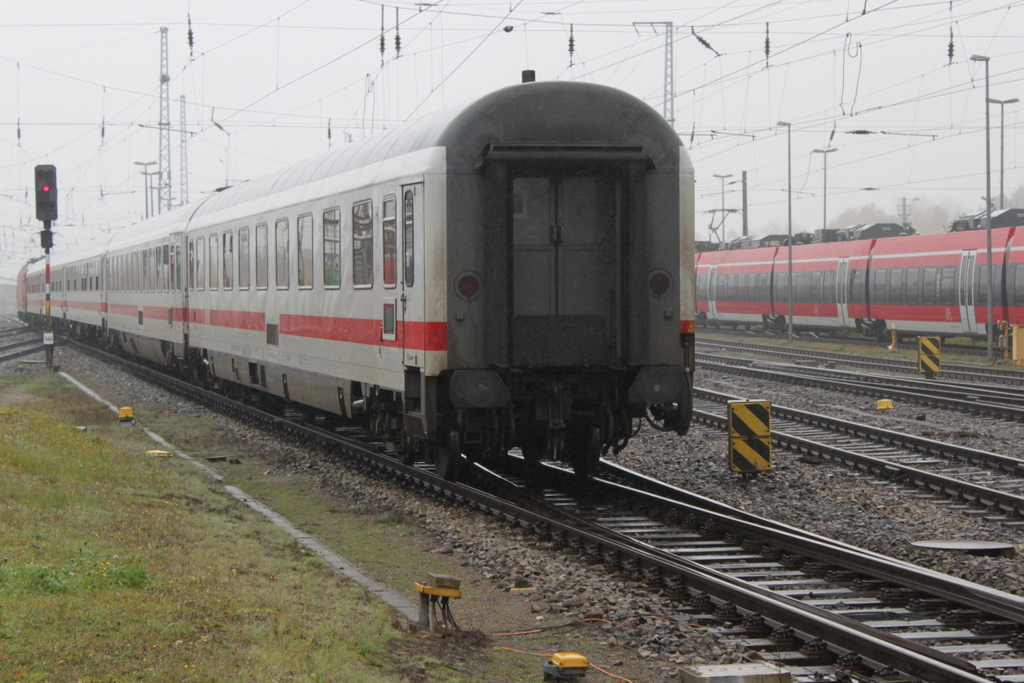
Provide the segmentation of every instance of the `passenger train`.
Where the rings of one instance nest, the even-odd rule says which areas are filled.
[[[969,229],[955,232],[793,245],[792,250],[793,329],[825,331],[854,330],[885,339],[889,334],[986,337],[989,273],[986,230]],[[703,252],[696,255],[698,324],[712,326],[762,325],[784,331],[789,307],[789,247],[781,246]],[[993,320],[1024,325],[1024,226],[1024,210],[1003,211],[1002,222],[1011,226],[992,229]]]
[[[435,462],[442,477],[455,478],[464,461],[503,456],[517,446],[529,462],[558,458],[585,475],[608,449],[622,449],[643,417],[662,429],[685,433],[691,420],[694,335],[693,168],[676,132],[655,110],[630,95],[592,83],[540,82],[515,85],[354,143],[261,179],[245,182],[121,231],[100,247],[67,254],[57,244],[52,265],[52,314],[56,331],[156,363],[259,404],[300,403],[321,418],[358,420],[401,457]],[[44,315],[44,265],[36,262],[20,273],[20,314],[40,326]]]

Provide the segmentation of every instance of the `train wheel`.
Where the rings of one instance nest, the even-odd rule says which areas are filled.
[[[461,471],[462,462],[461,439],[458,430],[453,429],[449,433],[448,443],[444,445],[437,445],[434,449],[434,458],[438,476],[447,481],[456,481]]]

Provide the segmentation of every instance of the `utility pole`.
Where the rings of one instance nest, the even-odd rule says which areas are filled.
[[[742,237],[748,237],[748,210],[747,179],[747,171],[743,170],[742,173]]]
[[[660,26],[664,28],[666,37],[665,50],[664,85],[664,94],[663,117],[674,127],[674,66],[673,51],[674,35],[673,22],[633,22],[634,27],[641,25],[651,26],[655,28]]]
[[[912,214],[912,202],[918,200],[918,198],[909,199],[903,196],[900,200],[900,205],[898,208],[898,215],[900,216],[903,227],[910,227],[909,219]]]
[[[168,27],[161,27],[160,115],[159,128],[160,133],[158,205],[157,214],[171,209],[171,171],[170,148],[169,60],[168,51]]]
[[[181,128],[180,133],[180,178],[179,182],[180,188],[180,205],[184,205],[189,202],[188,178],[187,143],[188,139],[186,123],[186,108],[185,95],[180,95],[180,124]]]

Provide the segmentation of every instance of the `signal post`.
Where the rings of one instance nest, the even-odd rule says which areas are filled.
[[[43,229],[40,234],[41,245],[45,253],[45,326],[43,340],[44,344],[46,365],[49,370],[53,368],[53,348],[54,340],[51,316],[51,269],[50,252],[53,246],[52,223],[57,217],[56,168],[52,165],[36,165],[35,170],[35,181],[36,215],[37,219],[43,222]]]

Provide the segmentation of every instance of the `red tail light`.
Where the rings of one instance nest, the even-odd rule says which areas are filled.
[[[466,273],[458,277],[456,284],[456,290],[459,295],[467,299],[471,299],[478,294],[481,288],[481,282],[478,276],[473,273]]]
[[[671,278],[668,273],[662,270],[656,270],[650,274],[648,281],[649,288],[652,294],[657,297],[662,297],[668,292],[671,287]]]

